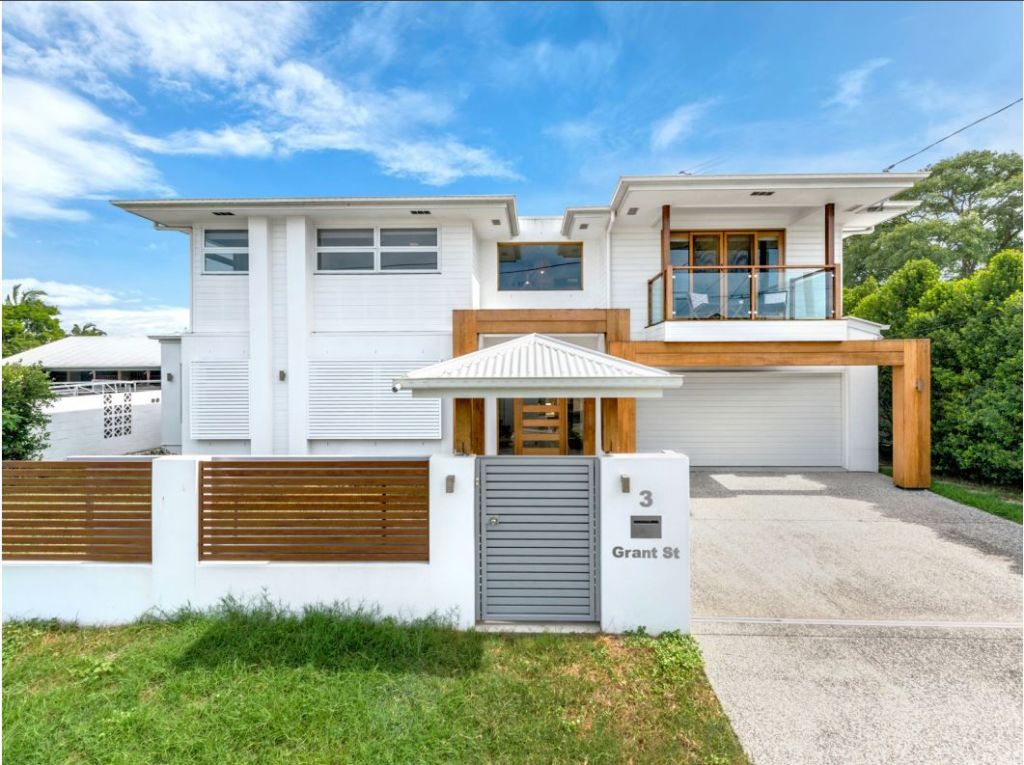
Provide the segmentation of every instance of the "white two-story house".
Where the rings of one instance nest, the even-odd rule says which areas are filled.
[[[922,174],[877,174],[627,177],[620,180],[607,206],[572,208],[555,217],[520,217],[513,196],[372,198],[169,199],[113,202],[163,229],[190,236],[190,332],[161,338],[165,445],[187,454],[320,455],[398,455],[467,452],[482,454],[593,454],[603,451],[683,451],[695,466],[810,466],[874,472],[878,461],[877,367],[903,368],[903,356],[880,340],[883,327],[842,314],[843,242],[913,207],[890,198],[922,178]],[[394,382],[413,370],[533,333],[682,374],[683,386],[653,398],[621,399],[545,395],[509,399],[485,389],[471,399],[417,397]],[[921,466],[922,435],[906,457]],[[909,433],[919,412],[905,417]]]

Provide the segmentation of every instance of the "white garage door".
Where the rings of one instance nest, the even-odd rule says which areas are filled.
[[[693,466],[840,466],[842,462],[842,409],[841,374],[753,372],[684,372],[683,388],[666,392],[662,399],[637,399],[637,437],[639,451],[677,450],[688,454]]]

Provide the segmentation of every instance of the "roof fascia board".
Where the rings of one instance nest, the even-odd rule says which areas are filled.
[[[805,189],[854,188],[861,187],[890,188],[896,191],[902,190],[929,176],[927,172],[909,173],[818,174],[770,175],[691,176],[620,176],[609,207],[617,213],[628,191],[633,189],[649,191],[671,191],[689,188],[704,190],[739,190],[769,188],[778,189],[796,188]]]

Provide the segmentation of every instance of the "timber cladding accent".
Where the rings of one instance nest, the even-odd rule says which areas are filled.
[[[9,561],[50,561],[75,560],[147,563],[151,561],[151,499],[152,463],[141,461],[3,461],[2,559]]]
[[[357,561],[374,562],[427,562],[429,558],[429,464],[428,460],[219,460],[199,463],[199,560],[231,560],[327,562]]]

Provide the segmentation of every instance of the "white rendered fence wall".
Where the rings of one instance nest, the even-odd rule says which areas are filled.
[[[474,500],[474,458],[435,456],[430,459],[430,561],[426,563],[366,563],[198,562],[198,458],[174,456],[153,461],[152,529],[153,549],[152,564],[119,564],[88,562],[3,562],[3,619],[54,618],[89,624],[127,623],[153,610],[172,611],[188,605],[201,608],[213,606],[229,595],[245,599],[266,596],[292,609],[318,603],[345,602],[379,607],[382,613],[407,618],[439,614],[451,617],[460,627],[472,626],[475,616]],[[445,483],[448,475],[454,476],[454,492],[446,494]]]
[[[473,627],[477,616],[476,458],[435,455],[429,459],[429,562],[330,563],[198,560],[198,464],[203,458],[188,456],[161,457],[152,462],[152,563],[47,562],[3,562],[3,619],[52,618],[90,624],[128,623],[153,610],[172,611],[186,606],[209,608],[228,596],[245,599],[265,596],[294,610],[312,604],[341,602],[377,608],[384,614],[407,619],[435,614],[451,617],[460,628]],[[615,455],[599,459],[599,568],[600,628],[614,633],[643,626],[652,634],[668,630],[690,630],[689,461],[683,454]],[[660,517],[661,537],[636,539],[631,532],[633,515]],[[453,477],[453,492],[446,492],[447,477]]]
[[[48,428],[50,444],[41,457],[48,460],[83,454],[96,455],[123,455],[158,448],[161,444],[161,390],[139,390],[130,394],[130,402],[126,402],[124,393],[109,394],[112,400],[106,403],[104,395],[85,395],[58,399],[47,411],[50,421]],[[121,407],[130,406],[130,413],[126,415],[123,409],[114,414],[110,411],[113,406]],[[130,427],[126,423],[125,416],[130,416]],[[116,429],[111,418],[118,418]]]

